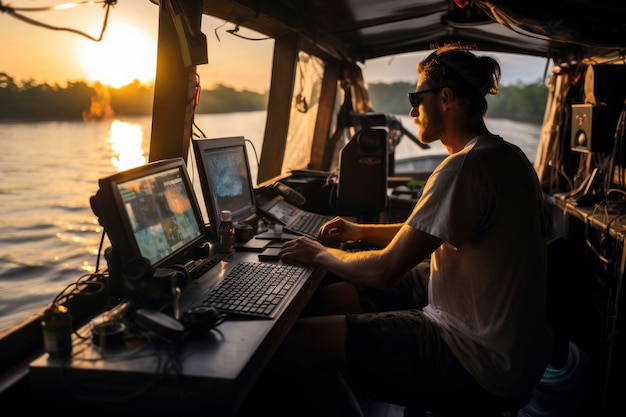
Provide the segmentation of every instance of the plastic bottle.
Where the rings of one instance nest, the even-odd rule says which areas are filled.
[[[222,210],[220,214],[220,224],[218,229],[217,240],[217,250],[219,253],[230,254],[234,251],[234,237],[235,237],[233,224],[232,221],[232,214],[230,210]]]

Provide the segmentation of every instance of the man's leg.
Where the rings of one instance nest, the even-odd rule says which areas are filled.
[[[334,315],[330,316],[305,318],[298,321],[277,353],[276,361],[279,368],[285,373],[284,377],[285,381],[290,381],[301,388],[299,394],[301,401],[299,409],[295,411],[309,415],[324,416],[362,417],[362,413],[357,400],[341,374],[345,359],[345,346],[346,324],[344,315]]]

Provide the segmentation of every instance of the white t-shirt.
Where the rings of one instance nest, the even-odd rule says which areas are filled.
[[[546,242],[542,213],[543,199],[535,170],[521,150],[497,136],[486,135],[475,138],[461,151],[446,158],[431,175],[408,221],[409,225],[445,241],[432,255],[429,291],[429,304],[423,311],[442,331],[442,336],[458,359],[486,390],[497,395],[517,395],[533,387],[543,374],[551,354],[552,339],[546,319],[545,294],[547,273]]]

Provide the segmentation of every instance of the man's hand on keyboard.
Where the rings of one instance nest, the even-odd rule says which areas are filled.
[[[328,243],[334,243],[334,244],[351,241],[356,241],[360,239],[359,230],[359,225],[339,217],[335,217],[335,218],[324,224],[320,229],[319,235],[320,241]]]
[[[301,236],[286,242],[282,246],[280,252],[281,259],[284,263],[294,265],[309,266],[313,266],[317,264],[316,259],[319,255],[327,250],[327,249],[324,245],[317,241],[304,236]]]

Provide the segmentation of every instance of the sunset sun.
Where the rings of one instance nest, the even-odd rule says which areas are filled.
[[[124,24],[111,24],[108,28],[100,42],[85,40],[80,44],[79,51],[80,61],[87,74],[88,80],[94,82],[98,81],[104,84],[116,88],[126,85],[136,80],[146,84],[154,81],[156,65],[156,41],[137,28]]]

